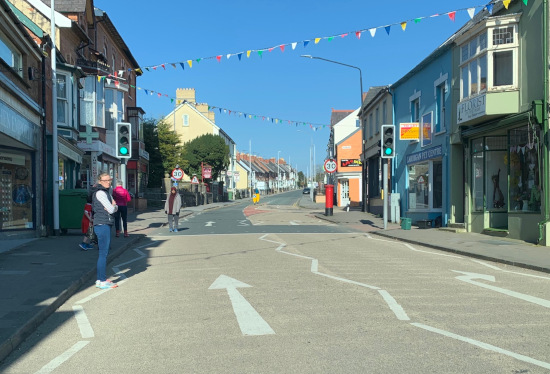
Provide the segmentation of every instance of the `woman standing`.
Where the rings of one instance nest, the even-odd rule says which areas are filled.
[[[119,209],[114,213],[115,223],[116,237],[119,237],[121,228],[120,221],[122,218],[122,227],[124,231],[124,237],[129,237],[127,226],[127,203],[132,200],[130,194],[122,185],[122,181],[118,179],[117,183],[117,187],[113,191],[113,197]]]
[[[94,229],[98,239],[98,246],[99,252],[97,264],[97,274],[96,287],[103,289],[115,288],[119,286],[106,278],[106,262],[110,246],[111,234],[111,227],[114,222],[113,213],[117,212],[117,205],[109,193],[109,189],[112,179],[108,173],[101,173],[98,177],[98,182],[97,186],[92,187],[92,205],[94,213],[93,221]]]
[[[178,232],[178,228],[179,214],[182,204],[180,195],[177,191],[176,187],[172,187],[171,192],[165,204],[165,212],[168,216],[169,230],[171,232]]]

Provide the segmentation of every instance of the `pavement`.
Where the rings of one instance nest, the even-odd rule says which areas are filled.
[[[0,295],[0,363],[28,337],[32,335],[40,324],[83,286],[91,286],[96,280],[97,249],[82,251],[78,246],[82,239],[80,229],[69,229],[67,235],[30,239],[0,241],[0,283],[2,287]],[[495,262],[513,265],[542,272],[550,273],[550,247],[543,247],[521,241],[472,233],[455,233],[438,229],[420,229],[413,227],[409,230],[403,230],[399,224],[388,222],[385,230],[382,218],[355,209],[345,210],[334,206],[332,216],[325,215],[325,204],[312,202],[310,195],[300,198],[299,207],[313,210],[313,214],[319,218],[360,231],[392,240],[405,242]],[[108,263],[130,248],[134,247],[141,241],[145,241],[149,232],[166,224],[166,216],[162,210],[157,209],[133,213],[128,215],[129,238],[112,238]],[[232,201],[182,209],[181,217],[203,210],[214,209],[236,203]]]

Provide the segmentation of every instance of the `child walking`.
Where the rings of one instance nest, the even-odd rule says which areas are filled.
[[[83,241],[79,245],[82,250],[94,249],[94,247],[90,239],[87,234],[92,220],[92,203],[87,202],[85,206],[81,224],[81,228],[83,235]]]

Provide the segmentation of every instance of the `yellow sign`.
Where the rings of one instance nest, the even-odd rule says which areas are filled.
[[[419,130],[419,124],[420,123],[417,122],[413,123],[400,123],[400,140],[419,140],[420,131]]]

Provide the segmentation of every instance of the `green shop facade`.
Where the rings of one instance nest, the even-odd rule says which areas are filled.
[[[459,138],[463,151],[464,159],[452,165],[463,163],[461,168],[453,168],[452,174],[463,173],[464,185],[457,188],[463,188],[464,204],[464,225],[468,232],[488,233],[550,246],[548,223],[549,212],[548,199],[549,176],[548,151],[548,115],[547,108],[548,88],[546,2],[529,2],[528,6],[521,1],[514,1],[507,10],[501,5],[490,14],[478,14],[456,40],[455,64],[460,94],[455,110],[456,125],[455,138]]]

